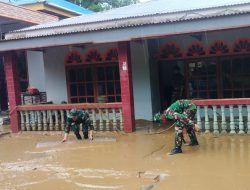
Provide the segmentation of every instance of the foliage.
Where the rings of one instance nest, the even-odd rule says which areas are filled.
[[[132,4],[138,3],[140,1],[138,0],[66,0],[68,1],[83,7],[94,11],[97,12],[105,10],[108,10],[112,8],[116,8],[129,5]]]

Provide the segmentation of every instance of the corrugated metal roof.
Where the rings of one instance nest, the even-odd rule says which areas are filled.
[[[128,27],[149,24],[155,24],[167,22],[174,22],[178,21],[219,16],[223,16],[237,14],[241,14],[246,12],[250,12],[250,9],[244,10],[243,5],[247,4],[250,5],[250,0],[179,0],[152,0],[147,2],[136,4],[107,11],[65,19],[57,22],[35,26],[20,30],[12,33],[23,33],[19,36],[9,36],[8,39],[28,38],[33,37],[41,36],[56,35],[77,32],[99,30],[123,27]],[[23,34],[28,31],[34,31],[36,30],[43,30],[43,33],[34,32],[36,33]],[[58,28],[55,30],[46,32],[45,29]],[[237,7],[241,5],[241,9]],[[74,25],[71,29],[70,27]],[[216,12],[218,8],[218,12]]]
[[[42,3],[47,4],[51,6],[60,7],[67,10],[71,12],[75,12],[79,14],[89,14],[94,12],[92,11],[87,9],[79,6],[77,5],[64,0],[14,0],[16,1],[11,1],[12,4],[17,5],[24,5],[29,4]]]

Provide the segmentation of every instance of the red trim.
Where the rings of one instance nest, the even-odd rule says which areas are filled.
[[[208,54],[213,55],[221,55],[230,53],[230,49],[228,45],[222,40],[218,40],[216,41],[211,45],[210,46],[208,49]]]
[[[238,53],[246,53],[250,52],[250,39],[248,38],[241,38],[237,40],[234,44],[233,48],[233,52]]]
[[[104,56],[104,60],[107,61],[116,61],[117,63],[118,59],[118,51],[117,47],[111,47],[113,48],[109,48],[106,52]]]
[[[249,105],[250,103],[250,98],[238,98],[236,99],[214,99],[198,100],[193,100],[194,103],[198,106],[203,106],[220,105]]]
[[[166,59],[170,60],[182,57],[183,54],[181,49],[180,47],[177,43],[171,42],[173,43],[168,43],[162,46],[160,49],[159,59]]]
[[[83,104],[54,104],[40,105],[42,104],[36,105],[22,105],[17,107],[17,110],[20,111],[29,111],[34,110],[32,111],[45,110],[69,110],[73,108],[80,109],[87,109],[104,108],[122,108],[122,103],[107,103],[103,104],[99,103],[85,103]]]
[[[101,53],[97,50],[99,49],[90,49],[85,55],[85,62],[88,63],[98,63],[102,62],[103,59]]]
[[[79,52],[75,50],[71,51],[69,51],[66,56],[64,62],[65,65],[77,64],[81,64],[83,62],[83,58],[80,53],[81,52]]]
[[[203,44],[198,42],[193,42],[195,43],[190,44],[187,49],[186,56],[189,57],[197,57],[206,55],[206,51],[203,46]]]

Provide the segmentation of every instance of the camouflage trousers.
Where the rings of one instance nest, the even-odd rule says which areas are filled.
[[[171,118],[175,118],[175,149],[181,149],[182,145],[183,140],[184,142],[183,129],[185,128],[187,132],[190,139],[190,143],[196,143],[198,142],[196,136],[194,128],[193,129],[194,125],[193,123],[189,123],[189,121],[194,119],[195,113],[189,115],[185,114],[180,114],[175,112],[171,110],[167,110],[165,114],[166,114],[166,116]]]
[[[73,131],[77,139],[82,139],[80,133],[80,124],[78,124],[72,123],[71,126],[66,126],[64,130],[66,132],[64,133],[69,133],[71,129]],[[84,138],[87,139],[88,137],[88,128],[87,126],[83,126],[82,129]]]
[[[190,142],[193,143],[197,143],[197,139],[196,136],[195,131],[192,125],[190,125],[184,124],[178,121],[176,121],[175,132],[175,148],[177,149],[181,149],[183,140],[184,140],[183,131],[184,127],[185,128],[187,132],[190,139]]]

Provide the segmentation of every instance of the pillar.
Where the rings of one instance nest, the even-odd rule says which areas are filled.
[[[15,53],[11,52],[8,52],[4,53],[4,62],[6,78],[7,87],[9,102],[10,119],[11,129],[13,133],[17,133],[21,129],[20,116],[17,111],[16,108],[17,106],[21,104],[20,84],[19,74],[18,70],[17,59]]]
[[[134,105],[133,95],[132,80],[132,69],[131,64],[130,47],[129,42],[119,42],[118,45],[118,54],[119,66],[120,78],[121,90],[122,106],[124,122],[124,131],[127,132],[131,132],[135,131],[135,126]]]

